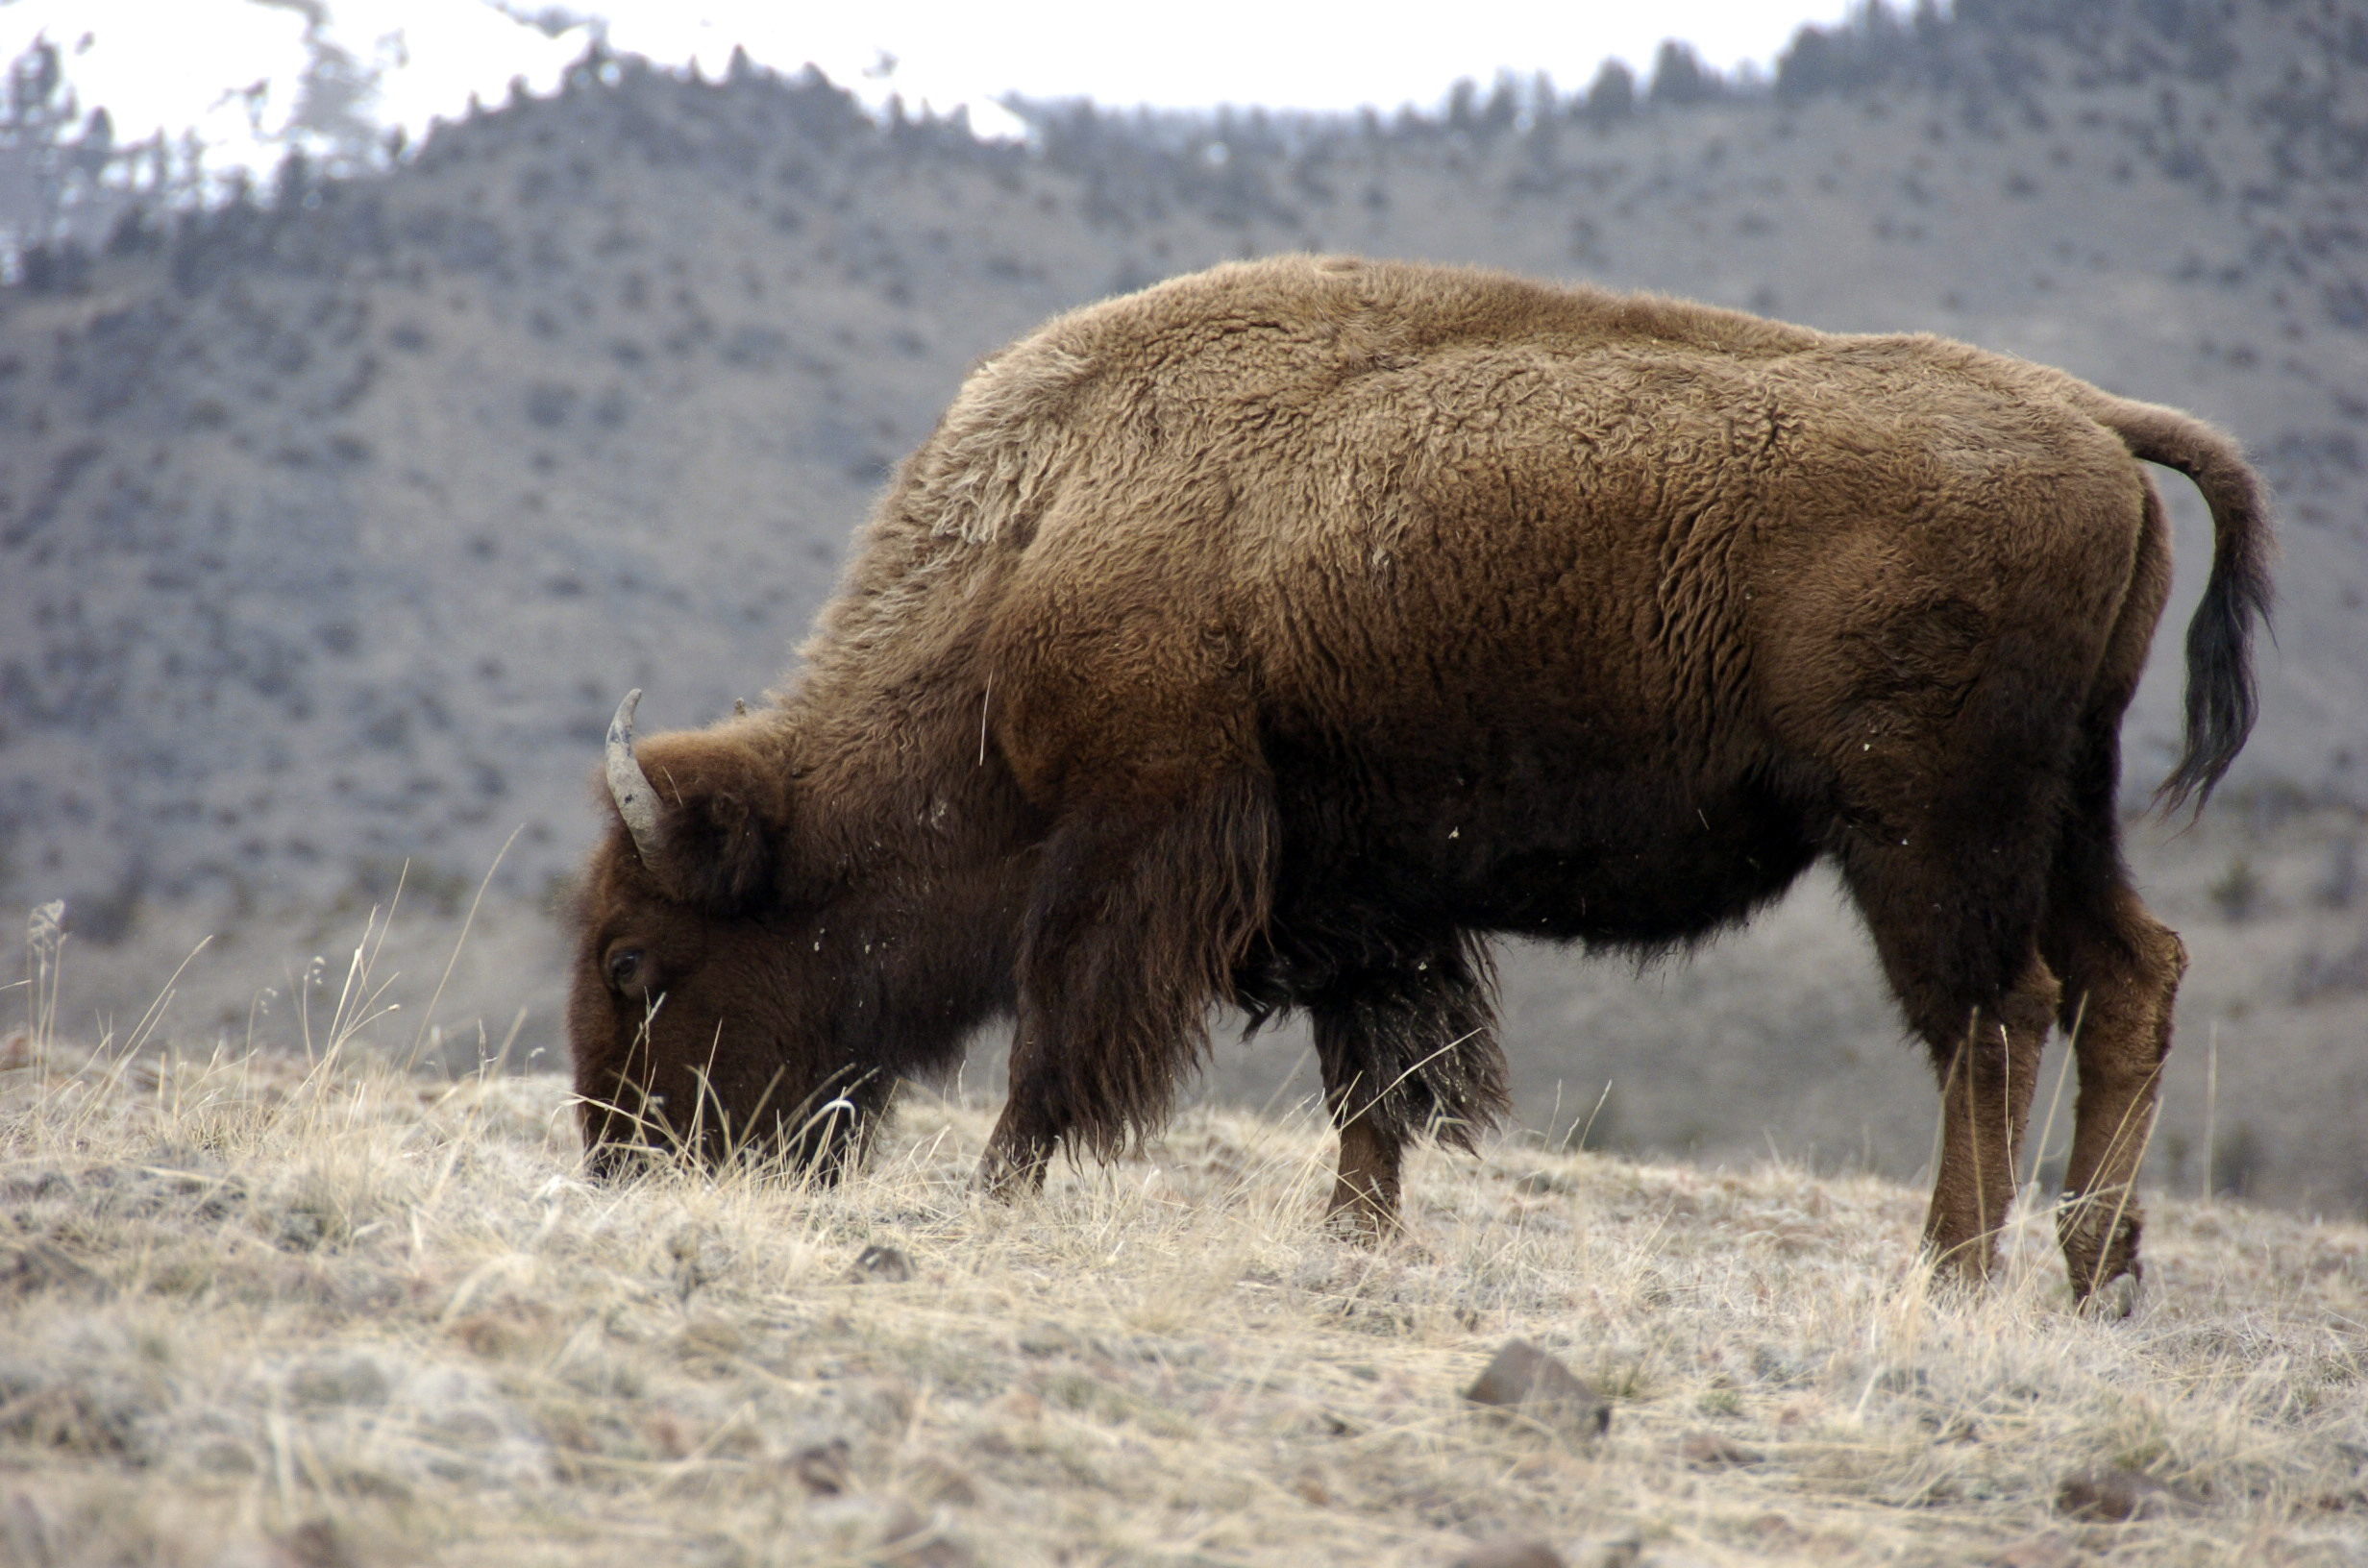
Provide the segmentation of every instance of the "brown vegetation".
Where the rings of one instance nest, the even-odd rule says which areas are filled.
[[[562,1083],[553,1076],[427,1079],[393,1070],[364,1043],[393,1031],[365,982],[314,1062],[292,1056],[95,1058],[19,1034],[0,1078],[0,1556],[9,1564],[861,1563],[1447,1564],[1480,1540],[1542,1539],[1575,1565],[2356,1563],[2368,1447],[2367,1232],[2222,1204],[2159,1203],[2150,1232],[2150,1292],[2126,1321],[2072,1311],[2042,1223],[2018,1223],[1990,1290],[1936,1293],[1910,1260],[1922,1200],[1902,1187],[1774,1165],[1727,1175],[1509,1144],[1414,1164],[1406,1240],[1374,1254],[1319,1235],[1325,1139],[1312,1106],[1279,1119],[1194,1112],[1138,1158],[1103,1170],[1058,1169],[1039,1199],[982,1203],[968,1183],[989,1123],[980,1108],[914,1096],[857,1178],[826,1191],[754,1172],[587,1185]],[[1595,1441],[1490,1417],[1463,1395],[1512,1336],[1546,1348],[1614,1404]]]

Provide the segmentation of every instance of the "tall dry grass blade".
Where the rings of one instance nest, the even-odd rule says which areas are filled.
[[[1598,1115],[1606,1104],[1614,1086],[1614,1079],[1607,1078],[1604,1088],[1585,1119],[1584,1125],[1575,1129],[1575,1139],[1566,1140],[1563,1146],[1564,1152],[1584,1152],[1590,1135]]]
[[[2216,1148],[2216,1108],[2218,1076],[2217,1054],[2218,1019],[2213,1019],[2208,1037],[2207,1080],[2202,1154],[2202,1201],[2209,1202],[2215,1194],[2214,1170]]]
[[[524,829],[522,823],[511,831],[490,863],[474,894],[460,930],[414,1035],[407,1066],[415,1067],[427,1041],[435,1012],[468,939],[486,893],[503,861]]]

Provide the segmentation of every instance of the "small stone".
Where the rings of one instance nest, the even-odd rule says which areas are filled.
[[[817,1496],[836,1496],[848,1492],[850,1485],[850,1446],[844,1438],[833,1438],[828,1441],[801,1448],[790,1457],[790,1467],[808,1492]]]
[[[2068,1568],[2077,1556],[2077,1548],[2072,1538],[2060,1532],[2051,1531],[2030,1537],[2006,1547],[1988,1560],[1989,1568]]]
[[[1455,1560],[1452,1568],[1566,1568],[1565,1559],[1550,1546],[1539,1540],[1509,1537],[1482,1544]]]
[[[1685,1436],[1679,1445],[1681,1457],[1690,1464],[1698,1468],[1713,1469],[1746,1467],[1764,1462],[1764,1457],[1762,1453],[1719,1434],[1708,1433],[1696,1433]]]
[[[2175,1497],[2170,1488],[2151,1476],[2122,1467],[2100,1467],[2069,1473],[2061,1482],[2056,1502],[2056,1510],[2066,1517],[2087,1521],[2119,1522],[2167,1513]]]
[[[1562,1361],[1529,1341],[1517,1337],[1504,1344],[1463,1397],[1475,1404],[1492,1408],[1583,1438],[1597,1437],[1609,1430],[1611,1403],[1574,1375]]]
[[[865,1247],[854,1261],[850,1277],[857,1283],[872,1281],[887,1283],[902,1283],[910,1280],[915,1272],[910,1259],[901,1249],[892,1245],[876,1243]]]

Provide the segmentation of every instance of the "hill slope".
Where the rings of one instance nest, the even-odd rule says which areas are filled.
[[[744,73],[715,86],[589,61],[565,91],[449,129],[391,176],[308,187],[160,236],[125,231],[111,253],[0,295],[0,785],[9,791],[6,887],[74,894],[87,930],[137,896],[321,897],[405,857],[473,878],[514,824],[528,824],[506,870],[520,888],[570,868],[589,829],[580,794],[588,749],[624,686],[649,685],[655,723],[695,722],[777,675],[873,487],[944,404],[967,362],[1061,307],[1232,255],[1309,247],[1458,259],[1700,296],[1839,329],[1935,330],[2060,363],[2117,390],[2188,404],[2238,430],[2274,473],[2291,521],[2282,639],[2250,773],[2346,793],[2364,715],[2356,682],[2368,538],[2368,282],[2358,188],[2368,159],[2358,10],[2252,3],[2206,28],[2207,7],[1963,6],[1954,23],[1817,50],[1776,96],[1651,106],[1616,120],[1510,97],[1397,128],[1243,116],[1155,125],[1047,110],[1036,153],[981,147],[948,126],[879,128],[827,85]],[[2154,681],[2139,711],[2135,766],[2157,768],[2171,742],[2176,682]]]
[[[1746,93],[1677,72],[1626,99],[1614,77],[1578,101],[1509,86],[1394,122],[1236,114],[1143,119],[1044,106],[1030,148],[984,147],[946,124],[876,124],[828,85],[744,70],[709,85],[593,59],[553,101],[519,101],[449,129],[391,174],[322,184],[293,170],[275,199],[162,229],[123,228],[99,255],[38,257],[0,310],[0,900],[68,900],[75,1016],[135,1019],[202,933],[223,939],[184,982],[167,1032],[235,1035],[264,985],[289,992],[351,910],[405,891],[408,909],[456,922],[502,855],[444,1015],[554,1051],[557,965],[539,908],[578,862],[597,819],[584,796],[603,724],[623,689],[645,686],[650,724],[698,723],[778,677],[878,479],[950,398],[966,363],[1062,307],[1231,256],[1315,247],[1464,260],[1697,296],[1839,329],[1931,330],[2060,363],[2119,392],[2189,405],[2235,429],[2278,480],[2286,523],[2282,619],[2233,813],[2141,854],[2141,870],[2198,950],[2171,1087],[2183,1138],[2203,1141],[2203,1044],[2225,1024],[2232,1061],[2217,1126],[2248,1131],[2217,1163],[2293,1202],[2368,1204],[2358,1097],[2368,936],[2353,894],[2368,726],[2368,8],[2348,3],[1963,0],[1949,14],[1805,37],[1772,90]],[[1643,986],[1557,956],[1515,955],[1507,1006],[1530,1119],[1573,1121],[1616,1077],[1602,1131],[1642,1144],[1750,1153],[1764,1137],[1904,1172],[1921,1156],[1930,1098],[1848,916],[1807,894],[1764,931]],[[2176,733],[2178,636],[2165,635],[2131,725],[2134,785],[2159,777]],[[2201,506],[2165,475],[2181,531],[2183,621],[2205,557]],[[423,936],[412,972],[443,963],[450,927]]]

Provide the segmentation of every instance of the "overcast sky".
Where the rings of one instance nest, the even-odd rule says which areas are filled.
[[[295,102],[308,37],[344,52],[372,89],[363,106],[378,122],[422,135],[432,117],[458,117],[472,93],[498,102],[514,77],[544,93],[602,23],[612,47],[716,73],[738,43],[759,62],[791,71],[809,61],[876,104],[892,92],[945,111],[965,104],[983,133],[1017,130],[993,100],[1012,92],[1034,98],[1089,97],[1104,105],[1210,106],[1221,103],[1320,109],[1437,105],[1456,78],[1547,72],[1566,92],[1585,87],[1606,57],[1621,57],[1642,73],[1663,37],[1683,37],[1713,66],[1768,65],[1801,23],[1838,20],[1853,0],[1664,0],[1659,5],[1576,0],[1463,0],[1420,7],[1322,0],[1194,0],[1189,6],[1125,7],[1103,0],[598,0],[563,7],[510,0],[509,12],[543,19],[531,27],[486,0],[0,0],[0,54],[12,59],[41,34],[62,48],[84,110],[107,106],[123,138],[193,130],[214,149],[210,163],[272,164]]]

